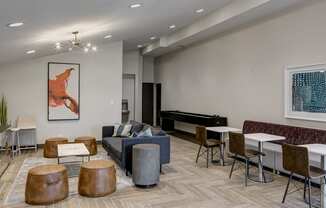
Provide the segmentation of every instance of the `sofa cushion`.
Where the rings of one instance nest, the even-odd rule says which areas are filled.
[[[103,142],[105,145],[110,147],[110,151],[111,149],[115,155],[120,158],[121,158],[122,148],[122,140],[126,138],[116,137],[105,137],[107,138],[103,138]]]

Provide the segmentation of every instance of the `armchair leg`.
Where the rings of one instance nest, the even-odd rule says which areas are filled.
[[[203,145],[200,145],[197,155],[196,160],[196,164],[198,161],[199,157],[202,146]]]
[[[236,159],[234,159],[232,165],[231,170],[229,175],[229,179],[231,179],[231,178],[234,168],[236,161]]]
[[[291,173],[291,175],[289,177],[285,192],[283,198],[282,203],[284,203],[287,195],[290,183],[292,179],[293,173]]]

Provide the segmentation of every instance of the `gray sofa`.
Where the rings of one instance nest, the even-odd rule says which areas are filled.
[[[135,137],[131,138],[127,137],[128,138],[120,137],[112,137],[114,130],[114,126],[104,126],[102,129],[102,144],[104,148],[108,153],[109,156],[128,174],[132,174],[132,149],[133,145],[138,144],[152,143],[160,145],[160,165],[167,164],[170,162],[170,138],[165,132],[161,131],[153,131],[153,137]],[[131,133],[139,131],[145,126],[140,123],[136,122],[132,122],[132,126]]]

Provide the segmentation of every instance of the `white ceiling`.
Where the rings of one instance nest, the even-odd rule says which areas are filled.
[[[149,37],[154,36],[160,37],[173,32],[168,30],[168,26],[174,24],[179,28],[189,25],[205,15],[214,11],[233,1],[234,0],[1,0],[0,5],[0,64],[15,62],[19,60],[49,55],[58,53],[54,48],[55,42],[59,41],[70,40],[72,31],[80,30],[80,38],[84,41],[90,41],[99,45],[107,42],[124,40],[126,49],[131,49],[136,48],[138,44],[145,44],[150,42]],[[12,22],[21,22],[25,23],[23,27],[15,28],[9,28],[5,25]],[[143,7],[135,9],[128,8],[131,3],[141,3]],[[199,8],[205,8],[204,14],[196,14],[194,11]],[[25,54],[26,50],[34,49],[38,52],[32,55]],[[112,39],[108,40],[103,38],[107,34],[113,34]]]

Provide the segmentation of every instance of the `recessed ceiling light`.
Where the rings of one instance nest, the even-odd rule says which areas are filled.
[[[201,9],[198,9],[197,8],[196,13],[201,13],[205,11],[203,8],[199,8]]]
[[[170,24],[169,29],[175,29],[176,27],[176,25],[171,25]]]
[[[134,3],[136,4],[132,4],[128,7],[133,8],[138,8],[142,6],[140,3]]]
[[[68,48],[69,52],[70,51],[74,50],[72,48]]]
[[[62,43],[58,42],[57,41],[56,46],[61,45],[61,44]]]
[[[156,38],[157,37],[154,36],[150,37],[150,40],[155,40]]]
[[[91,43],[87,43],[87,47],[91,47]]]
[[[26,54],[33,54],[37,51],[33,50],[30,50],[26,51]]]
[[[89,49],[85,47],[84,50],[85,54],[86,53],[90,50]]]
[[[56,49],[60,50],[61,49],[61,45],[59,43],[57,46],[56,44]]]
[[[9,23],[7,26],[11,28],[23,26],[25,24],[22,22],[16,22],[14,23]]]
[[[104,36],[104,39],[107,39],[112,38],[112,35],[108,35]]]
[[[144,46],[140,44],[141,45],[137,45],[138,48],[142,48]]]
[[[95,46],[93,46],[92,49],[93,51],[97,51],[97,47]]]

